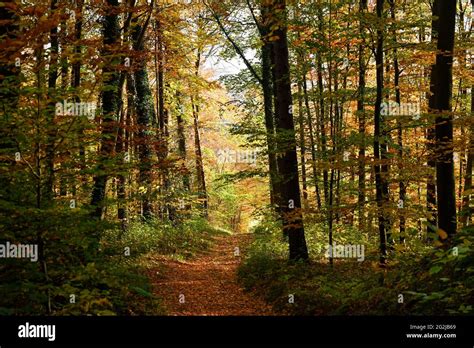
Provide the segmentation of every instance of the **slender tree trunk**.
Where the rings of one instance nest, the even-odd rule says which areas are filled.
[[[36,116],[35,123],[35,134],[36,138],[34,146],[34,155],[33,155],[35,166],[34,171],[35,169],[36,209],[43,209],[43,201],[44,203],[42,186],[43,182],[43,172],[41,164],[41,150],[42,144],[40,139],[41,129],[41,115],[42,101],[44,97],[43,91],[44,85],[44,78],[41,65],[44,57],[44,53],[43,46],[41,45],[35,49],[36,63],[36,78],[37,86],[36,99],[37,109],[35,115]],[[38,246],[38,260],[41,266],[41,270],[47,280],[48,276],[45,262],[43,230],[40,227],[36,232],[36,239]]]
[[[470,206],[472,190],[472,172],[474,157],[474,126],[471,125],[469,132],[470,132],[467,159],[465,175],[464,190],[462,205],[461,223],[465,227],[471,224],[472,210]],[[474,118],[474,84],[471,87],[471,118]]]
[[[387,234],[388,220],[384,210],[387,208],[388,196],[386,191],[387,185],[383,161],[386,160],[384,148],[386,145],[386,139],[383,138],[383,133],[384,121],[381,114],[381,106],[383,95],[384,78],[383,55],[383,45],[384,37],[382,29],[377,29],[376,65],[376,99],[374,119],[374,156],[375,164],[376,198],[378,210],[379,235],[380,241],[380,263],[384,265],[387,252]],[[383,12],[384,0],[377,0],[376,7],[377,17],[379,21],[383,21]]]
[[[106,195],[106,187],[108,176],[108,170],[106,162],[113,155],[115,135],[114,129],[117,121],[118,109],[118,102],[117,93],[119,77],[118,70],[119,59],[114,53],[114,48],[119,42],[120,34],[118,17],[119,7],[118,0],[107,0],[106,14],[104,20],[103,28],[104,34],[103,41],[104,47],[103,56],[107,62],[104,66],[103,71],[104,89],[102,93],[102,107],[103,115],[101,131],[101,144],[99,154],[97,173],[94,178],[94,184],[92,194],[91,204],[95,209],[91,216],[102,220],[104,212],[104,202]]]
[[[46,163],[45,184],[43,196],[46,205],[51,205],[54,198],[54,168],[55,156],[54,151],[56,135],[55,116],[56,88],[58,73],[58,56],[59,46],[57,21],[55,18],[58,4],[57,0],[52,0],[50,7],[51,14],[50,15],[55,24],[50,31],[50,44],[51,42],[48,78],[48,91],[47,95],[48,103],[47,116],[48,120],[47,131],[46,157],[45,161]]]
[[[366,120],[364,104],[365,100],[366,72],[364,56],[365,50],[365,46],[364,42],[360,42],[358,49],[359,59],[358,92],[357,107],[359,140],[360,142],[358,153],[358,218],[359,230],[362,231],[366,229],[365,204],[366,197],[365,170],[366,141],[365,126]],[[359,5],[359,15],[361,16],[359,24],[359,33],[362,39],[365,33],[363,19],[364,14],[367,9],[367,0],[360,0]]]
[[[308,208],[308,192],[307,185],[306,162],[306,155],[305,132],[305,124],[304,120],[303,109],[302,83],[300,80],[298,83],[298,111],[299,133],[299,138],[301,169],[301,175],[303,194],[303,206],[306,211]],[[303,75],[303,79],[305,78]]]
[[[190,186],[189,171],[187,168],[186,163],[187,155],[186,146],[185,123],[183,116],[184,109],[181,98],[181,94],[177,91],[176,97],[178,104],[178,111],[176,117],[177,126],[178,146],[178,153],[183,163],[181,168],[182,178],[182,182],[184,191],[189,192],[190,190]]]
[[[153,101],[153,97],[151,92],[146,64],[146,57],[144,44],[144,40],[140,39],[145,31],[147,27],[136,24],[134,28],[132,37],[134,42],[134,50],[140,54],[136,62],[136,69],[134,75],[135,84],[137,95],[137,115],[138,137],[139,147],[138,152],[140,161],[139,178],[139,184],[142,188],[142,215],[146,221],[153,216],[151,198],[152,184],[152,140],[151,129],[155,115],[155,110]]]
[[[432,235],[435,231],[435,227],[437,224],[437,214],[436,207],[437,203],[436,194],[436,179],[435,175],[436,170],[435,153],[435,125],[430,116],[431,123],[427,131],[427,145],[428,159],[427,164],[430,170],[427,180],[427,211],[428,215],[427,234],[427,239],[430,240]],[[430,92],[428,96],[428,108],[430,115],[434,112],[435,106],[435,88],[437,84],[436,77],[436,64],[432,64],[430,72]],[[432,18],[431,39],[432,45],[436,43],[438,35],[439,17],[439,0],[434,0],[432,7]]]
[[[337,147],[340,154],[343,149],[343,145],[341,140],[343,139],[344,113],[344,108],[346,101],[346,97],[343,95],[340,99],[336,99],[337,103],[336,108],[337,115],[336,119],[337,129],[336,127],[337,132],[336,137],[337,143]],[[341,190],[341,170],[339,167],[337,170],[336,185],[336,199],[335,203],[337,208],[336,215],[336,222],[339,223],[341,218],[341,197],[342,199]],[[344,69],[344,72],[342,80],[342,90],[345,92],[347,89],[347,82],[349,70],[349,63]],[[347,62],[349,62],[350,54],[350,48],[348,44],[346,47],[346,56]],[[349,31],[349,22],[346,27]],[[352,172],[352,168],[348,171]],[[336,64],[336,68],[339,69],[339,68]]]
[[[155,59],[156,81],[156,94],[157,102],[159,134],[158,141],[158,157],[161,164],[160,179],[161,184],[159,188],[161,197],[165,196],[165,202],[160,202],[159,210],[162,218],[167,216],[172,219],[171,207],[168,203],[167,195],[169,190],[170,184],[168,176],[168,166],[166,160],[168,153],[168,112],[164,105],[165,97],[165,80],[164,82],[165,70],[164,63],[165,55],[162,26],[160,21],[156,21],[155,28],[156,37],[155,44]]]
[[[192,95],[191,100],[192,108],[194,124],[195,157],[196,165],[197,180],[198,192],[198,197],[201,203],[202,213],[204,217],[208,218],[208,197],[206,187],[205,175],[203,162],[199,129],[199,116],[200,112],[199,101],[199,96],[197,95],[195,100]],[[199,72],[201,56],[201,52],[199,49],[197,53],[197,58],[195,64],[195,75],[198,76]]]
[[[471,224],[471,216],[470,201],[472,186],[472,171],[474,156],[473,158],[474,153],[473,149],[474,143],[474,127],[472,123],[472,116],[474,116],[474,87],[471,90],[471,103],[470,107],[471,115],[471,125],[466,129],[469,138],[466,151],[466,161],[464,177],[460,177],[461,210],[459,216],[460,224],[465,227]],[[459,23],[461,38],[464,42],[471,39],[471,30],[465,30],[465,12],[467,6],[463,8],[460,5],[460,16]],[[461,60],[464,68],[467,69],[467,53],[465,49],[463,49],[461,55]],[[460,83],[463,96],[467,96],[467,88],[462,84],[463,80],[461,78]],[[464,188],[461,194],[461,183],[464,178]],[[467,105],[461,109],[467,114]],[[474,0],[472,0],[472,7],[474,10]]]
[[[320,118],[319,125],[320,123],[321,145],[322,160],[327,160],[327,148],[326,125],[324,98],[324,91],[322,73],[322,60],[320,54],[317,59],[317,67],[318,71],[317,73],[318,85],[320,108]],[[323,185],[325,205],[327,205],[328,199],[328,170],[323,168]]]
[[[195,153],[196,161],[197,182],[198,186],[198,197],[201,203],[202,211],[203,216],[208,217],[208,199],[206,187],[204,168],[203,164],[201,146],[200,136],[199,129],[199,117],[200,109],[197,100],[196,102],[193,98],[192,102],[194,126]]]
[[[460,149],[459,154],[459,164],[458,185],[456,201],[462,201],[463,185],[464,171],[464,167],[467,153],[465,148],[464,147]],[[460,135],[462,139],[464,139],[466,135],[465,128],[462,124],[460,127]],[[453,158],[454,163],[454,167],[456,164],[456,160],[457,159]],[[466,91],[462,91],[461,91],[461,95],[464,92],[464,95]],[[458,221],[460,218],[460,216],[457,216]],[[464,99],[464,96],[460,98]]]
[[[311,149],[312,168],[316,199],[318,210],[321,210],[321,197],[319,187],[319,174],[317,169],[316,146],[316,142],[314,134],[313,125],[313,121],[309,101],[308,91],[306,79],[306,71],[305,69],[303,79],[303,88],[305,107],[306,112],[307,116],[307,121],[309,132],[309,137]]]
[[[121,127],[123,127],[122,134],[122,147],[123,159],[122,163],[126,166],[131,160],[133,146],[131,146],[133,131],[131,131],[132,127],[132,119],[133,119],[137,108],[136,101],[136,94],[137,94],[135,86],[134,75],[128,72],[124,76],[126,79],[127,107]],[[123,172],[118,177],[118,197],[119,203],[118,214],[118,218],[121,222],[122,232],[126,230],[128,221],[127,216],[127,179],[129,183],[131,181],[129,168],[125,167]],[[129,156],[127,161],[125,156]]]
[[[81,80],[81,69],[82,51],[82,47],[80,41],[82,37],[83,15],[83,10],[84,0],[77,0],[77,6],[75,10],[75,16],[76,20],[74,25],[75,27],[74,38],[75,42],[74,49],[74,54],[72,63],[71,74],[72,72],[71,86],[73,90],[74,97],[74,101],[78,103],[80,102],[79,91]],[[82,170],[86,169],[85,147],[82,139],[84,132],[83,128],[81,126],[78,133],[79,135],[79,149],[80,165]],[[75,183],[74,185],[74,192],[75,190]]]
[[[319,110],[320,116],[319,120],[320,130],[321,156],[323,161],[327,161],[327,148],[326,125],[326,118],[324,98],[323,73],[322,54],[320,51],[317,56],[316,62],[317,66],[317,79],[319,98]],[[325,206],[327,206],[328,202],[329,189],[328,178],[328,170],[323,168],[323,186]],[[318,27],[319,33],[324,39],[324,24],[323,20],[324,18],[321,6],[318,10]]]
[[[67,89],[69,82],[69,63],[67,48],[68,35],[67,30],[67,23],[63,21],[60,25],[61,29],[59,39],[59,44],[61,48],[60,64],[61,86],[61,92],[58,94],[62,96],[61,100],[65,98],[64,93]],[[68,192],[68,180],[65,175],[61,175],[59,179],[59,196],[66,196]],[[66,151],[69,159],[70,151]]]
[[[328,236],[328,242],[330,247],[333,248],[333,230],[334,208],[334,184],[336,168],[335,170],[335,159],[337,152],[336,132],[337,124],[337,101],[334,103],[333,94],[333,77],[334,79],[334,91],[336,91],[338,87],[338,73],[337,68],[334,70],[332,55],[332,50],[329,51],[328,66],[328,80],[329,106],[328,114],[329,118],[329,135],[331,142],[331,151],[329,157],[330,170],[329,181],[328,201],[326,202],[327,212]],[[332,265],[334,256],[332,253],[329,258],[330,264]],[[329,20],[331,23],[331,9],[329,9]],[[331,34],[329,31],[329,38]]]
[[[283,214],[283,231],[287,233],[289,241],[289,254],[290,260],[308,259],[308,252],[305,238],[303,222],[298,174],[298,169],[295,134],[292,111],[292,101],[287,33],[286,20],[286,4],[285,0],[277,0],[274,2],[275,8],[273,14],[274,34],[277,38],[273,43],[273,50],[275,65],[275,70],[276,93],[275,98],[278,102],[278,108],[276,109],[277,121],[277,135],[279,144],[278,148],[282,154],[278,159],[278,167],[280,172],[282,189],[282,201],[281,211]]]
[[[397,124],[398,157],[399,167],[398,165],[399,174],[399,204],[399,215],[398,213],[399,221],[399,239],[402,244],[405,238],[406,221],[404,211],[406,202],[406,185],[403,176],[404,151],[403,150],[403,131],[401,122],[398,119]],[[397,42],[397,33],[395,29],[392,34],[395,45],[393,49],[394,82],[395,92],[395,102],[399,105],[401,105],[400,83],[399,84],[400,76],[400,71],[398,59]],[[391,18],[394,23],[396,22],[396,13],[395,0],[389,0],[390,8]]]
[[[116,153],[121,156],[121,166],[117,175],[117,198],[118,202],[117,213],[117,217],[121,223],[122,231],[123,233],[126,229],[127,225],[126,192],[126,178],[124,174],[127,163],[130,158],[129,154],[126,149],[127,149],[126,138],[126,129],[127,115],[123,109],[122,105],[120,112],[120,118],[117,137],[116,144]],[[120,89],[118,99],[122,100],[122,92]],[[124,104],[120,101],[120,105]],[[129,104],[127,107],[130,108]]]
[[[439,3],[439,24],[436,61],[436,82],[434,98],[435,102],[435,110],[437,114],[436,121],[436,166],[438,222],[438,227],[446,232],[451,237],[456,231],[457,226],[456,219],[455,181],[454,174],[453,151],[453,117],[451,113],[452,107],[452,71],[455,29],[456,5],[456,0],[452,1],[443,1]]]
[[[270,202],[272,206],[279,206],[279,200],[282,196],[279,192],[278,177],[278,171],[276,155],[275,140],[275,121],[273,100],[272,69],[272,45],[267,38],[270,32],[269,27],[269,9],[262,1],[261,10],[261,39],[263,43],[261,52],[262,58],[262,87],[264,102],[264,113],[266,133],[269,168],[270,194]]]

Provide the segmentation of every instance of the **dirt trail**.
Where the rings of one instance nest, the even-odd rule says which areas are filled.
[[[151,278],[155,294],[162,299],[168,315],[181,316],[205,316],[226,315],[230,316],[245,315],[275,315],[270,306],[253,294],[245,292],[237,282],[236,271],[241,259],[233,254],[237,246],[241,253],[252,240],[252,234],[235,234],[228,236],[220,236],[215,238],[215,244],[207,251],[188,261],[179,261],[167,259],[160,260],[160,267],[152,271]]]

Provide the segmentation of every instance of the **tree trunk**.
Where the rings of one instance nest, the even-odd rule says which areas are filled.
[[[74,41],[75,39],[74,52],[74,56],[72,64],[72,68],[71,75],[72,73],[71,86],[73,89],[75,103],[80,103],[79,90],[81,79],[81,63],[82,47],[79,42],[82,37],[82,31],[83,19],[82,21],[84,0],[78,0],[75,15],[76,20],[75,24]],[[78,138],[79,146],[79,153],[81,169],[83,170],[86,168],[85,147],[82,139],[84,132],[81,126],[79,132],[79,140]]]
[[[366,229],[365,206],[366,197],[365,192],[366,188],[365,181],[365,155],[366,143],[365,124],[366,120],[365,113],[365,109],[364,105],[365,101],[366,71],[364,58],[365,46],[363,42],[359,44],[358,50],[359,58],[358,92],[357,107],[359,140],[360,142],[358,153],[358,218],[359,230],[362,231]],[[359,24],[359,33],[362,39],[365,33],[362,17],[367,9],[367,0],[360,0],[359,5],[359,14],[361,17]]]
[[[319,53],[317,60],[317,73],[318,85],[320,108],[320,118],[319,122],[320,126],[321,152],[322,158],[325,162],[327,159],[327,145],[325,117],[324,92],[322,73],[322,59]],[[328,199],[328,170],[323,168],[323,185],[325,205],[327,205]],[[319,20],[322,21],[322,19]]]
[[[196,96],[196,100],[191,96],[192,112],[193,112],[194,128],[195,152],[196,169],[197,175],[198,197],[201,203],[202,213],[204,217],[208,218],[208,197],[206,187],[205,175],[202,157],[201,143],[200,139],[199,126],[199,115],[200,111],[199,102],[199,96]],[[201,56],[201,52],[202,51],[198,50],[197,57],[195,64],[195,75],[198,76],[199,72]]]
[[[290,76],[289,57],[287,37],[286,14],[286,4],[285,0],[276,0],[274,3],[274,9],[272,21],[275,29],[273,33],[277,38],[273,44],[273,50],[275,65],[275,70],[276,93],[275,98],[278,102],[278,108],[276,109],[278,150],[283,154],[278,157],[278,166],[281,178],[280,182],[281,186],[282,200],[281,211],[283,215],[283,230],[288,235],[289,243],[289,260],[308,259],[308,252],[306,244],[301,207],[300,189],[299,186],[295,131],[292,112],[292,100]]]
[[[430,126],[427,130],[427,148],[428,157],[427,166],[429,167],[430,171],[427,181],[427,196],[426,198],[428,218],[427,231],[427,239],[430,240],[432,235],[435,231],[435,227],[437,224],[437,213],[435,208],[437,204],[436,195],[436,179],[435,175],[436,170],[435,151],[435,125],[430,116]],[[428,98],[428,110],[430,115],[434,112],[435,104],[435,88],[437,84],[436,79],[436,64],[432,64],[430,71],[430,90]],[[439,0],[434,0],[432,7],[432,18],[431,39],[432,45],[436,43],[438,35],[439,17]]]
[[[153,122],[155,118],[155,110],[151,91],[149,81],[145,55],[144,40],[140,39],[146,30],[146,26],[142,26],[137,24],[134,28],[132,37],[134,42],[134,49],[139,55],[135,64],[136,69],[134,73],[135,86],[137,94],[137,115],[138,137],[139,146],[138,151],[140,164],[139,175],[139,184],[142,189],[142,215],[146,221],[153,216],[151,199],[152,183],[152,134],[151,130]]]
[[[131,145],[133,131],[129,131],[132,129],[132,120],[136,111],[136,94],[135,82],[132,74],[127,72],[124,76],[126,79],[127,109],[122,122],[121,120],[122,134],[121,145],[117,142],[118,152],[120,151],[120,145],[122,148],[123,159],[122,162],[125,166],[131,160],[133,147]],[[124,172],[118,176],[118,199],[119,203],[118,214],[118,218],[121,222],[122,232],[126,231],[127,225],[127,206],[126,197],[127,189],[126,185],[128,176],[129,183],[131,181],[128,168],[124,167]],[[125,161],[125,156],[128,156],[129,161]]]
[[[177,127],[178,145],[178,153],[181,159],[182,163],[181,171],[182,175],[182,182],[184,191],[189,192],[190,190],[190,185],[189,172],[186,165],[186,159],[187,157],[186,146],[185,123],[183,117],[184,108],[182,102],[180,92],[176,92],[176,97],[178,105],[178,108],[176,116]]]
[[[270,202],[272,206],[280,206],[279,201],[281,194],[279,193],[278,172],[275,143],[275,121],[273,100],[272,71],[272,44],[268,41],[269,29],[269,9],[262,1],[261,10],[261,39],[263,44],[261,52],[262,58],[262,89],[264,101],[264,113],[266,133],[269,168],[270,194]]]
[[[298,111],[299,133],[299,138],[301,169],[303,196],[303,206],[306,211],[308,208],[308,194],[307,185],[306,162],[306,155],[305,132],[305,125],[303,112],[302,89],[302,81],[298,81]],[[301,60],[299,64],[302,64]],[[305,78],[303,75],[303,79]]]
[[[67,43],[68,39],[67,28],[67,23],[63,21],[60,25],[61,31],[60,29],[59,43],[61,50],[60,65],[61,69],[60,73],[61,77],[61,91],[60,95],[64,98],[64,91],[66,91],[68,87],[69,81],[69,60],[67,51]],[[67,195],[68,191],[68,180],[65,175],[61,175],[59,179],[59,195],[63,197]],[[71,152],[66,150],[66,154],[69,156]]]
[[[469,139],[463,158],[466,157],[465,173],[464,177],[460,177],[459,193],[461,198],[461,210],[459,216],[460,224],[464,227],[468,226],[471,221],[470,198],[472,187],[472,178],[473,154],[472,146],[474,146],[474,127],[472,123],[472,117],[474,114],[474,96],[473,98],[474,88],[471,91],[471,125],[466,129]],[[471,37],[471,30],[465,30],[465,12],[467,6],[463,8],[460,6],[460,15],[459,21],[461,40],[468,41]],[[460,54],[463,67],[465,70],[467,67],[467,52],[464,48]],[[463,84],[463,78],[460,81],[462,97],[467,96],[467,88]],[[463,105],[462,109],[467,115],[467,106]],[[461,191],[463,178],[464,180],[464,188],[462,192]],[[474,4],[474,0],[472,0],[473,6]]]
[[[204,217],[208,217],[208,199],[206,187],[204,168],[203,164],[202,155],[200,136],[199,129],[199,119],[198,121],[200,110],[199,105],[194,100],[192,100],[193,116],[194,136],[195,144],[196,170],[197,174],[198,196],[200,202],[202,213]]]
[[[159,173],[160,179],[160,184],[159,189],[161,197],[165,196],[165,202],[160,201],[159,206],[160,214],[162,218],[168,217],[170,218],[175,215],[171,213],[172,207],[170,206],[166,197],[169,190],[170,183],[168,176],[168,166],[166,160],[168,153],[168,111],[165,107],[164,103],[165,99],[164,65],[165,53],[163,39],[163,31],[159,20],[155,22],[155,33],[156,37],[155,42],[155,56],[156,86],[156,92],[158,119],[159,134],[158,139],[158,157],[161,169]]]
[[[104,47],[103,56],[106,61],[103,70],[103,77],[102,108],[103,114],[101,134],[101,143],[98,162],[99,161],[94,179],[94,184],[92,194],[91,205],[96,208],[92,214],[93,218],[102,219],[104,211],[104,202],[106,195],[106,187],[108,176],[108,170],[106,162],[113,155],[115,135],[114,129],[117,121],[118,109],[118,96],[117,92],[119,79],[118,68],[119,60],[114,53],[115,46],[119,43],[120,33],[118,17],[119,7],[118,0],[107,0],[106,15],[104,19],[103,30],[104,34],[103,41]]]
[[[399,167],[398,165],[399,174],[399,202],[401,202],[401,209],[399,206],[399,239],[402,244],[404,242],[405,238],[406,221],[404,211],[406,203],[406,185],[403,178],[403,165],[404,161],[403,159],[404,155],[403,148],[403,131],[401,122],[398,119],[397,124],[398,157]],[[395,45],[393,49],[394,80],[395,94],[395,102],[401,106],[400,83],[399,85],[400,75],[400,71],[398,59],[397,44],[397,33],[395,30],[392,34]],[[395,0],[389,0],[390,7],[391,19],[395,24],[396,16]]]
[[[469,129],[470,134],[469,139],[468,151],[466,167],[465,175],[464,190],[462,205],[461,224],[465,227],[471,224],[471,220],[472,212],[470,205],[472,190],[472,172],[474,157],[474,127],[472,124],[472,119],[474,116],[474,84],[471,87],[471,125]]]
[[[307,122],[309,130],[309,135],[311,150],[312,168],[316,199],[318,209],[321,210],[321,197],[319,187],[319,174],[317,168],[316,147],[316,143],[314,135],[313,126],[313,121],[309,103],[309,99],[306,78],[306,71],[305,69],[303,79],[303,89],[305,105],[305,108],[307,116]]]
[[[374,116],[374,151],[376,191],[376,199],[378,210],[379,236],[380,242],[380,263],[384,265],[387,252],[387,235],[388,221],[385,210],[388,202],[387,185],[383,161],[386,160],[386,151],[383,150],[386,145],[386,140],[383,136],[384,121],[381,114],[381,106],[383,95],[384,80],[383,53],[383,32],[379,25],[377,32],[376,63],[376,100]],[[376,7],[377,17],[380,22],[383,18],[383,12],[384,0],[377,0]]]
[[[452,107],[452,71],[455,29],[456,5],[456,1],[441,1],[439,4],[439,24],[436,61],[436,81],[434,97],[435,105],[434,109],[437,114],[436,121],[436,166],[438,222],[438,227],[450,236],[454,235],[457,227],[456,216],[455,181],[454,174],[453,151],[453,117],[451,113]]]
[[[57,0],[51,0],[50,15],[56,24],[50,29],[50,44],[51,42],[48,78],[48,93],[47,97],[48,101],[47,118],[47,132],[46,157],[45,161],[46,163],[45,184],[43,196],[46,205],[51,205],[54,198],[54,166],[55,156],[54,152],[56,133],[55,116],[56,92],[56,88],[58,73],[58,57],[59,45],[57,20],[55,19],[57,8]]]

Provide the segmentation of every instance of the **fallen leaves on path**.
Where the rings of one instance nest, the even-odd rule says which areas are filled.
[[[215,237],[215,242],[209,251],[204,252],[193,259],[188,261],[179,261],[168,259],[161,260],[160,267],[151,270],[150,275],[155,295],[162,300],[168,315],[181,316],[241,316],[264,315],[275,315],[270,306],[254,294],[246,292],[238,283],[236,272],[242,257],[234,255],[237,246],[241,253],[252,240],[252,234],[234,234]]]

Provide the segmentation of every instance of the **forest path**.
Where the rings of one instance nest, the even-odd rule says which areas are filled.
[[[235,248],[239,247],[240,255],[252,241],[252,234],[237,234],[214,237],[214,242],[210,249],[201,253],[191,260],[181,261],[166,259],[161,260],[157,269],[153,269],[150,275],[154,294],[162,299],[167,315],[176,316],[205,316],[270,315],[274,314],[270,306],[255,295],[244,291],[237,281],[237,269],[242,257],[235,255]]]

